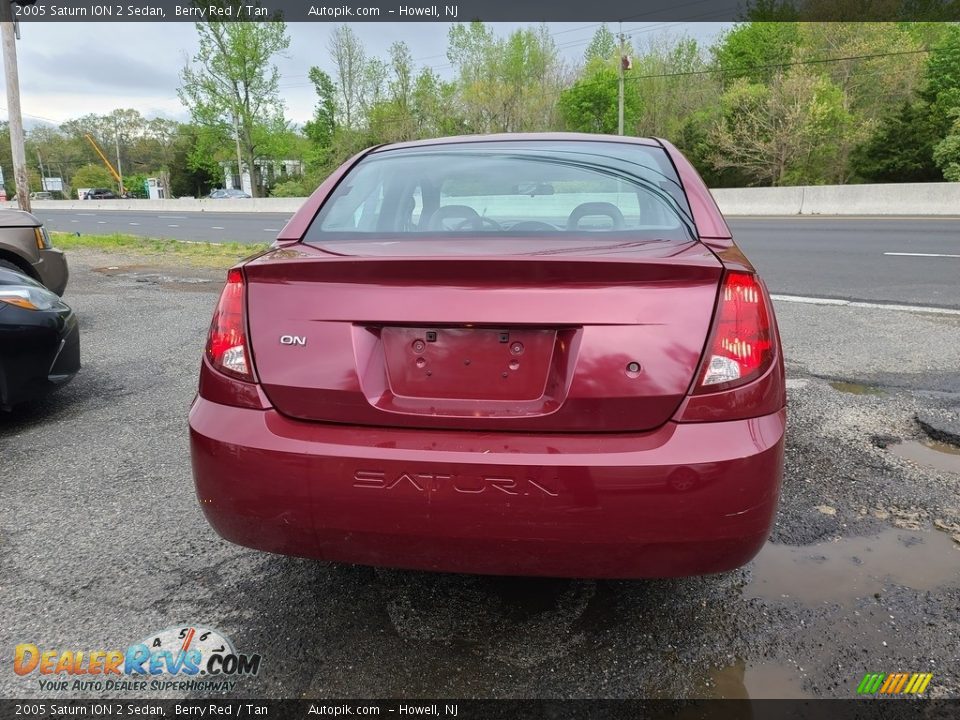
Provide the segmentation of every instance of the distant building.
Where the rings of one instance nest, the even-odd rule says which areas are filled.
[[[290,178],[303,176],[303,164],[301,160],[287,160],[258,160],[256,164],[260,171],[261,191],[272,184]],[[250,174],[246,165],[243,165],[242,173],[238,175],[237,170],[237,164],[225,161],[220,163],[223,173],[223,188],[229,188],[240,189],[253,196]]]

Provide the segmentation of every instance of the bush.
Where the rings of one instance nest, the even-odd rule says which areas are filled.
[[[276,183],[270,193],[270,197],[280,197],[284,198],[297,197],[305,197],[309,195],[310,191],[306,189],[302,181],[292,179]]]

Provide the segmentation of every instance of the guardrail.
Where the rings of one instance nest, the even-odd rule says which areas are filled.
[[[765,187],[712,190],[713,194],[723,213],[730,216],[842,215],[960,215],[960,183],[912,183],[908,184],[874,184],[827,186]],[[106,210],[144,212],[265,212],[291,214],[299,208],[306,198],[271,198],[214,200],[189,198],[162,200],[34,201],[34,209],[95,211]],[[8,201],[4,206],[15,208],[16,204]]]

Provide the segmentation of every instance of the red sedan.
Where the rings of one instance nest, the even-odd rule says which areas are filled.
[[[783,467],[786,386],[779,337],[768,291],[740,250],[701,178],[677,149],[663,140],[568,134],[451,137],[372,148],[347,162],[327,179],[281,232],[273,249],[230,270],[212,323],[190,421],[193,470],[200,505],[214,528],[231,542],[267,551],[349,563],[471,573],[630,578],[692,575],[731,570],[749,561],[766,541],[775,515]]]

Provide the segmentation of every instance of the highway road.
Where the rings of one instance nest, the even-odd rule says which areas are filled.
[[[801,296],[960,308],[960,218],[761,217],[729,219],[738,242],[761,272],[773,293]],[[286,214],[260,213],[174,213],[109,211],[41,210],[36,213],[52,230],[93,234],[120,232],[153,237],[219,242],[270,242],[290,217]]]

